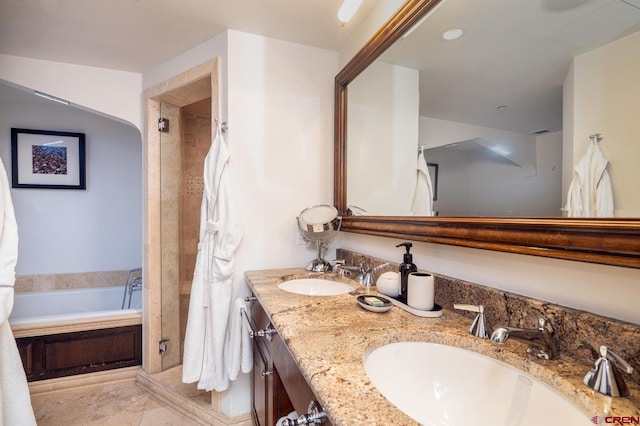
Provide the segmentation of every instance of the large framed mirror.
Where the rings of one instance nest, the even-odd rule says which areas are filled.
[[[640,193],[635,186],[640,182],[640,168],[634,162],[640,155],[634,116],[640,109],[640,90],[636,77],[640,71],[640,3],[634,0],[539,0],[521,3],[510,0],[407,0],[335,77],[334,203],[343,217],[342,231],[620,266],[640,268]],[[591,214],[573,214],[566,202],[574,168],[592,143],[607,157],[615,210]],[[438,195],[427,211],[415,212],[412,208],[421,161],[438,167],[428,167],[432,187],[437,169]],[[444,41],[440,34],[454,26],[464,30],[459,40]],[[464,189],[450,186],[464,174]],[[481,177],[471,175],[470,169],[484,171]],[[509,200],[494,197],[510,192]],[[446,162],[448,157],[457,157],[453,165]],[[494,190],[500,182],[511,186]],[[598,132],[605,137],[601,138],[589,138]]]

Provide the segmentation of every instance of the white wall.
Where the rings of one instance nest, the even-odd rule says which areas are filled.
[[[228,83],[228,99],[229,143],[232,159],[230,165],[231,178],[237,187],[237,199],[244,237],[236,258],[236,281],[243,281],[242,272],[249,270],[305,266],[314,256],[314,251],[297,245],[297,227],[295,218],[300,211],[309,206],[325,203],[332,204],[332,168],[333,78],[337,71],[337,53],[233,31],[229,31]],[[228,412],[241,411],[248,412],[249,406],[242,407],[239,400],[228,397]]]
[[[11,127],[86,133],[86,190],[64,190],[12,188],[11,192],[19,228],[19,257],[16,269],[17,275],[24,275],[125,270],[141,266],[142,258],[142,147],[140,132],[132,126],[81,110],[38,98],[29,92],[2,84],[0,88],[0,154],[10,177],[11,173]]]
[[[217,56],[221,57],[223,90],[222,103],[223,117],[228,123],[227,142],[231,156],[229,171],[244,237],[236,255],[236,272],[234,282],[237,294],[247,292],[243,275],[246,270],[267,269],[304,266],[315,257],[315,250],[298,245],[296,216],[305,208],[315,204],[332,204],[333,148],[333,82],[337,69],[337,53],[241,32],[230,30],[145,73],[143,79],[145,87],[150,87]],[[250,412],[250,392],[248,375],[242,375],[221,397],[222,410],[230,417]]]
[[[110,69],[19,57],[0,54],[0,80],[4,80],[33,90],[37,90],[72,102],[75,106],[108,116],[114,119],[118,119],[142,129],[141,88],[141,74]]]
[[[304,208],[317,204],[332,202],[333,150],[333,79],[337,71],[337,53],[234,31],[229,31],[228,83],[229,133],[228,142],[232,157],[230,170],[233,181],[238,185],[237,196],[245,236],[237,258],[237,270],[303,266],[314,257],[313,251],[304,249],[297,245],[297,227],[295,218]]]
[[[337,71],[337,53],[234,31],[229,31],[228,68],[228,110],[229,132],[228,142],[232,157],[230,167],[231,178],[237,187],[237,199],[244,236],[236,258],[236,282],[243,282],[242,273],[247,270],[305,266],[314,256],[314,251],[297,244],[297,227],[295,218],[303,208],[318,204],[331,204],[332,192],[333,79]],[[239,400],[230,396],[226,400],[228,412],[249,412],[248,399]]]
[[[636,161],[640,156],[640,139],[638,129],[638,111],[640,111],[640,86],[638,78],[640,69],[640,31],[624,38],[574,58],[573,66],[565,82],[565,96],[572,95],[572,101],[568,103],[564,113],[565,127],[571,126],[572,140],[566,141],[567,145],[565,152],[569,153],[567,162],[572,162],[571,170],[585,153],[592,133],[602,133],[605,139],[599,144],[609,161],[608,169],[612,182],[616,217],[640,217],[640,193],[637,189],[637,184],[640,180],[640,169]]]
[[[358,206],[371,215],[410,215],[416,180],[416,167],[419,118],[418,112],[419,104],[419,76],[417,70],[376,62],[349,84],[348,109],[349,125],[347,129],[347,166],[349,177],[347,184],[348,204]]]

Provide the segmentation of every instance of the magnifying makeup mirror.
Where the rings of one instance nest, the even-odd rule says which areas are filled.
[[[329,243],[335,236],[341,225],[342,218],[338,216],[338,212],[335,207],[327,205],[318,205],[304,209],[297,218],[299,230],[304,240],[310,245],[316,245],[317,257],[307,265],[306,270],[316,272],[326,272],[332,270],[332,265],[324,259],[324,255],[327,249]]]

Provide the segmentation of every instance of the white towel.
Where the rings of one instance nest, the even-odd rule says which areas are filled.
[[[23,425],[27,426],[36,425],[30,398],[29,391],[22,363],[8,319],[13,307],[15,276],[15,267],[17,262],[18,248],[18,231],[6,173],[2,161],[0,161],[0,426]]]
[[[232,309],[232,315],[229,334],[228,349],[226,352],[226,363],[230,380],[236,380],[241,370],[244,373],[249,373],[253,366],[253,361],[252,344],[250,336],[250,328],[247,320],[242,311],[248,312],[246,302],[241,298],[237,298]]]
[[[420,151],[417,162],[417,178],[411,210],[413,215],[426,216],[433,216],[433,193],[432,184],[423,151]]]
[[[570,217],[612,217],[614,213],[614,207],[612,186],[609,174],[607,170],[608,161],[597,142],[592,141],[584,155],[576,165],[574,171],[574,176],[568,191],[565,209]]]

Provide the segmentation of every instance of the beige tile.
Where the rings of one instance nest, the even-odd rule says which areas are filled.
[[[77,425],[98,426],[181,425],[188,426],[197,424],[158,402],[146,392],[133,383],[124,384],[110,384],[79,389],[51,392],[32,396],[32,403],[38,426],[62,426]]]
[[[141,426],[154,426],[159,425],[182,426],[198,425],[198,423],[184,417],[168,408],[163,406],[152,398],[149,398],[147,405],[140,423]]]
[[[92,274],[88,273],[64,273],[62,274],[56,274],[51,276],[54,282],[55,289],[85,288],[94,287],[94,278]]]
[[[95,282],[98,287],[115,286],[124,285],[126,282],[129,270],[121,270],[119,271],[107,271],[95,272]]]
[[[27,275],[23,276],[16,276],[14,287],[15,292],[18,293],[36,291],[34,290],[37,281],[37,277],[33,275]]]
[[[56,284],[55,275],[51,274],[43,274],[39,275],[35,275],[36,279],[34,291],[47,291],[56,289]]]

